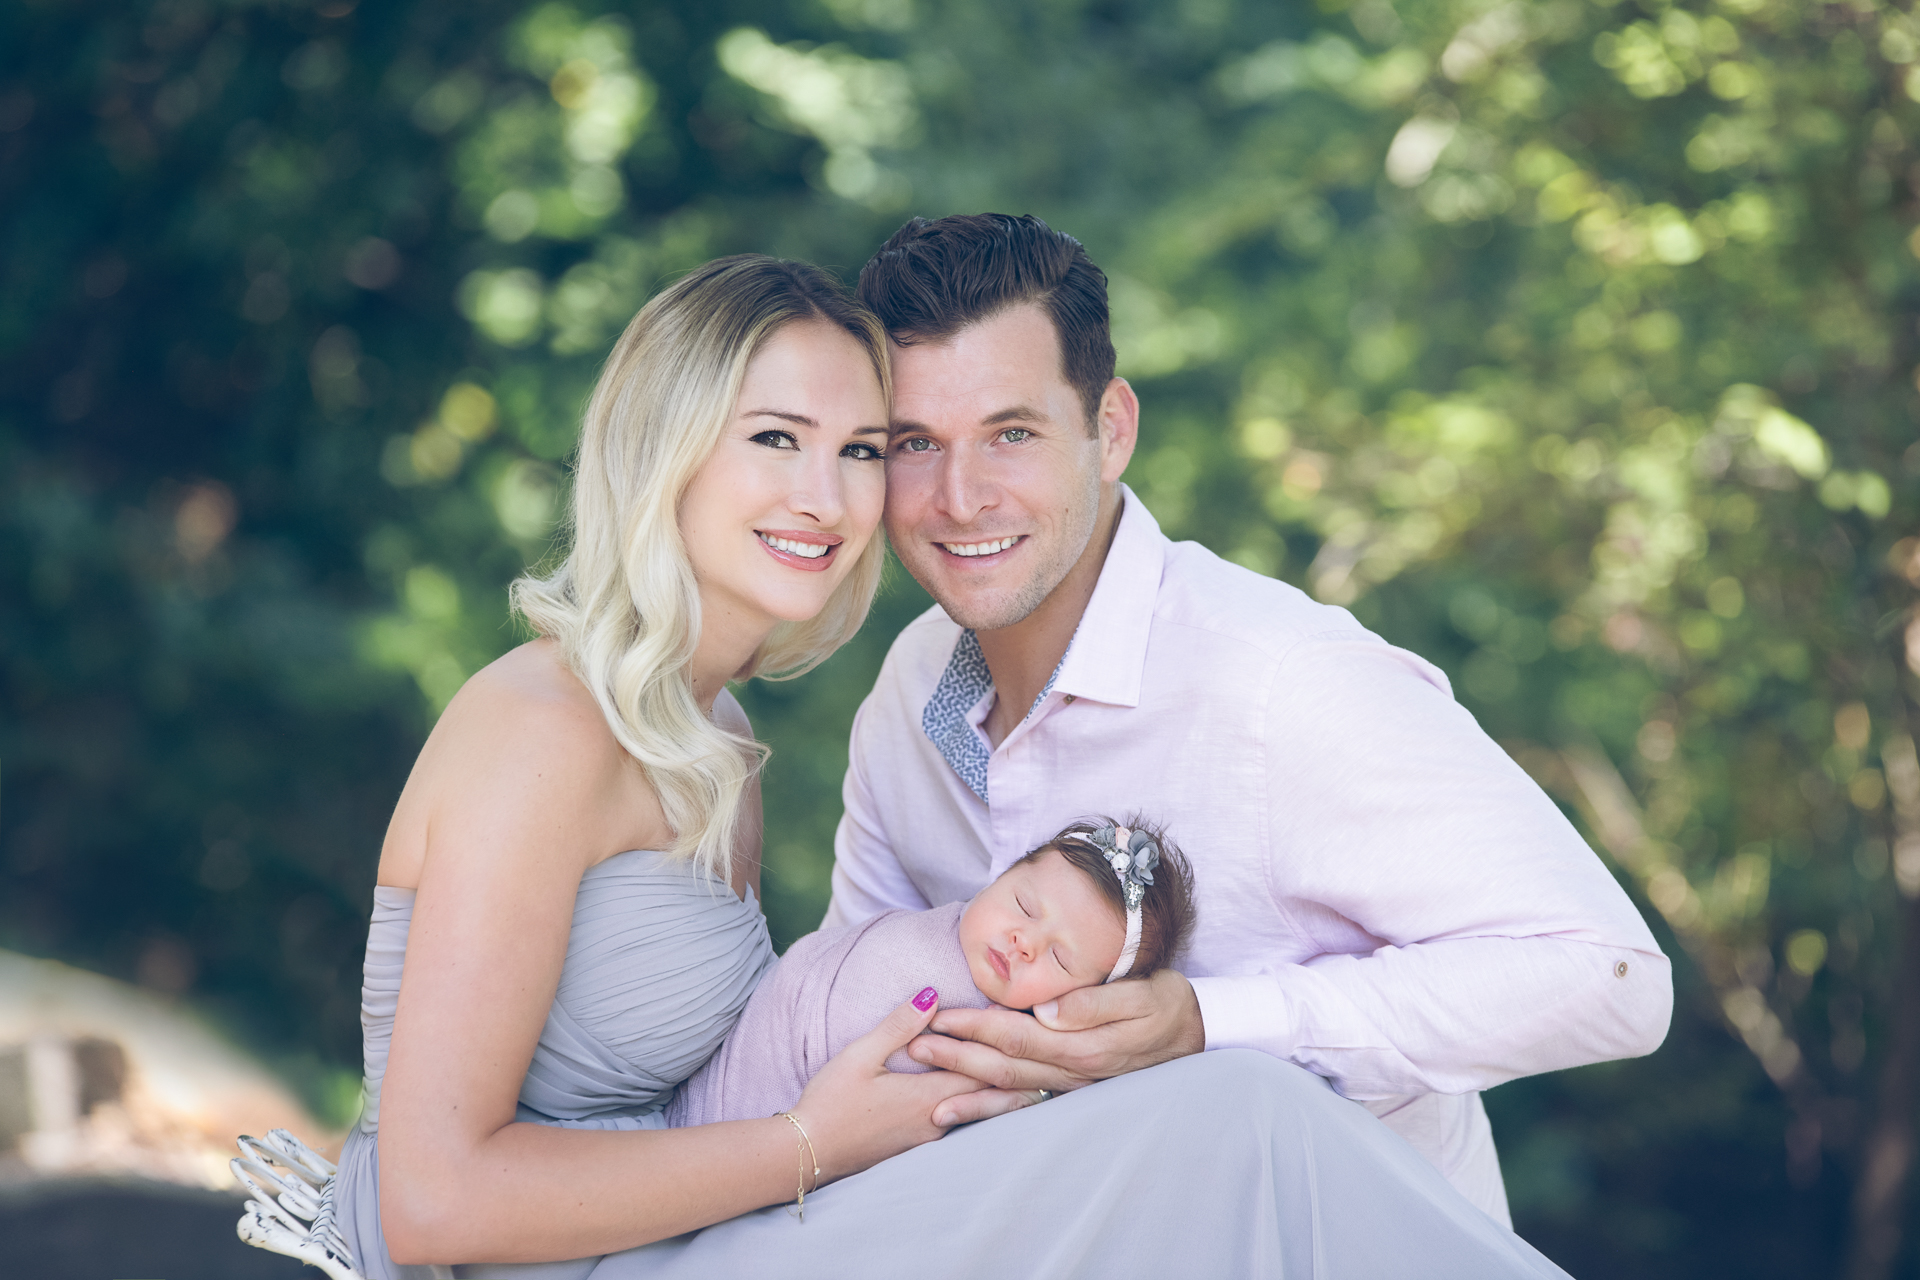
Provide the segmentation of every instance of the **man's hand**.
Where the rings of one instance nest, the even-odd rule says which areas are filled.
[[[1147,979],[1078,989],[1027,1014],[1005,1010],[941,1009],[926,1034],[913,1040],[906,1051],[917,1062],[966,1075],[996,1087],[947,1099],[936,1106],[932,1121],[941,1127],[991,1117],[1039,1101],[1038,1090],[1061,1092],[1203,1050],[1206,1038],[1197,999],[1184,975],[1164,969]]]

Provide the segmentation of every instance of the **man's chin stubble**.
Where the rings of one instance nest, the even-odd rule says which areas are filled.
[[[1015,625],[1031,615],[1046,599],[1057,583],[1044,587],[1031,581],[1022,585],[1011,598],[997,598],[972,602],[949,602],[940,598],[938,593],[932,592],[952,621],[964,628],[977,632],[998,630]]]

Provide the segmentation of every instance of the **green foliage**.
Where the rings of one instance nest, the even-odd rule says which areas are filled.
[[[18,4],[0,15],[0,270],[0,688],[0,942],[169,985],[337,1066],[355,1060],[358,948],[381,824],[427,725],[463,679],[515,641],[503,587],[550,548],[576,414],[612,337],[660,282],[714,254],[753,249],[813,258],[849,273],[907,213],[1032,211],[1081,237],[1111,276],[1116,344],[1147,409],[1131,481],[1168,529],[1305,588],[1446,667],[1462,700],[1579,819],[1681,956],[1674,1043],[1650,1060],[1511,1085],[1492,1095],[1523,1227],[1582,1274],[1812,1273],[1829,1259],[1895,1009],[1891,975],[1903,897],[1920,891],[1920,769],[1912,747],[1920,648],[1920,433],[1915,432],[1920,24],[1875,0],[1247,3],[775,0],[707,5],[162,3],[140,6]],[[765,897],[778,941],[808,929],[824,906],[847,725],[890,637],[926,600],[897,572],[866,633],[806,680],[742,692],[773,756]]]

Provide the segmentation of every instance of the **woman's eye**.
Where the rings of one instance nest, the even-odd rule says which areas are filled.
[[[786,450],[797,450],[797,441],[792,433],[782,430],[769,430],[758,433],[751,437],[753,442],[772,448]]]
[[[860,441],[850,443],[841,450],[841,456],[866,461],[882,459],[883,455],[874,445]]]

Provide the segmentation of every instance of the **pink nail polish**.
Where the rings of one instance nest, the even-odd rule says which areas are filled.
[[[935,988],[929,986],[920,991],[913,999],[912,1003],[915,1007],[923,1012],[931,1008],[938,998],[938,994]]]

